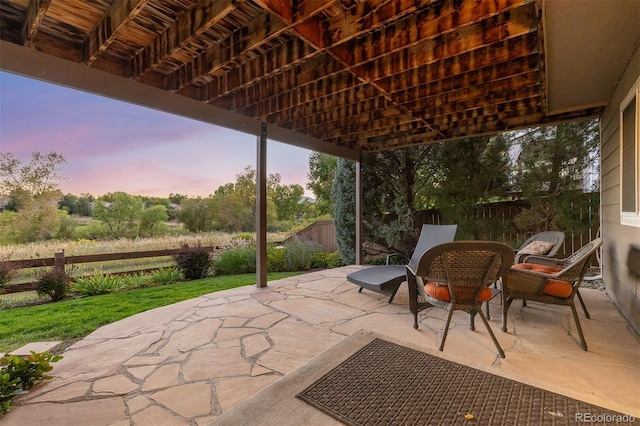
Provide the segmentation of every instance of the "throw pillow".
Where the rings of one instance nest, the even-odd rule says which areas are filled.
[[[518,254],[544,255],[548,253],[555,244],[553,243],[541,241],[534,241],[528,245],[518,252]]]

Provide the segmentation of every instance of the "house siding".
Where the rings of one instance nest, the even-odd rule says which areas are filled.
[[[626,226],[622,225],[620,219],[621,202],[620,195],[621,182],[620,169],[620,133],[619,112],[620,104],[627,95],[640,75],[640,47],[635,52],[611,99],[601,119],[601,228],[603,239],[602,260],[602,271],[606,286],[606,291],[636,331],[640,333],[640,277],[631,272],[628,265],[630,253],[634,246],[640,248],[640,227]]]

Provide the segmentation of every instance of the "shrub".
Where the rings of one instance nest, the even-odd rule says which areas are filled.
[[[5,287],[17,276],[18,270],[14,265],[9,262],[11,256],[9,255],[5,257],[0,257],[0,289]]]
[[[41,381],[50,379],[53,377],[45,374],[54,369],[50,364],[60,360],[63,356],[55,356],[47,352],[37,353],[32,351],[30,355],[24,358],[13,355],[8,355],[4,357],[0,358],[0,389],[0,413],[5,414],[10,408],[12,398],[19,394],[25,393],[36,384]]]
[[[174,256],[177,266],[182,272],[185,279],[190,280],[205,278],[208,274],[213,262],[210,253],[198,243],[196,246],[183,245]]]
[[[342,265],[339,252],[335,251],[336,252],[323,252],[315,253],[312,258],[311,263],[311,268],[334,268],[338,267]]]
[[[314,255],[322,250],[320,247],[311,242],[304,240],[302,240],[297,237],[285,245],[285,263],[288,271],[299,271],[311,269],[311,261]]]
[[[179,268],[172,268],[161,268],[151,274],[150,279],[151,282],[156,284],[163,285],[174,283],[181,279],[182,273]]]
[[[285,252],[284,247],[269,245],[267,248],[267,272],[282,272],[286,271]]]
[[[128,289],[142,288],[149,287],[154,284],[150,278],[150,276],[143,273],[132,273],[130,274],[126,274],[121,276],[122,282],[122,287]]]
[[[59,301],[65,298],[71,278],[64,270],[53,269],[44,272],[38,278],[36,290],[39,296],[45,295],[49,296],[53,302]]]
[[[101,274],[97,274],[87,277],[79,277],[75,278],[75,282],[71,283],[69,287],[72,292],[87,296],[91,296],[110,293],[118,290],[124,287],[124,282],[120,277]]]
[[[223,251],[218,257],[214,263],[214,266],[218,274],[223,275],[235,274],[252,273],[256,271],[256,247],[235,247]]]

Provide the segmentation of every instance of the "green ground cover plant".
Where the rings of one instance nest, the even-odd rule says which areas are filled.
[[[50,364],[61,360],[62,356],[52,354],[46,351],[41,353],[31,351],[31,355],[24,357],[10,355],[0,358],[0,416],[9,411],[11,406],[11,400],[17,395],[25,393],[35,385],[44,380],[48,380],[53,377],[46,374],[54,368]]]
[[[255,284],[255,274],[212,277],[156,287],[135,289],[130,291],[106,294],[95,297],[89,297],[65,300],[57,303],[4,310],[0,312],[0,352],[7,353],[30,342],[60,340],[67,342],[72,342],[85,336],[102,326],[145,311],[222,290]],[[275,280],[299,274],[301,272],[290,272],[286,273],[268,273],[268,280]]]

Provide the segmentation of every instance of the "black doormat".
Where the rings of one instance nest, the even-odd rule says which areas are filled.
[[[302,392],[297,397],[347,425],[502,425],[509,426],[532,425],[565,425],[580,424],[599,425],[628,424],[634,421],[633,417],[469,367],[380,339],[375,339]]]

